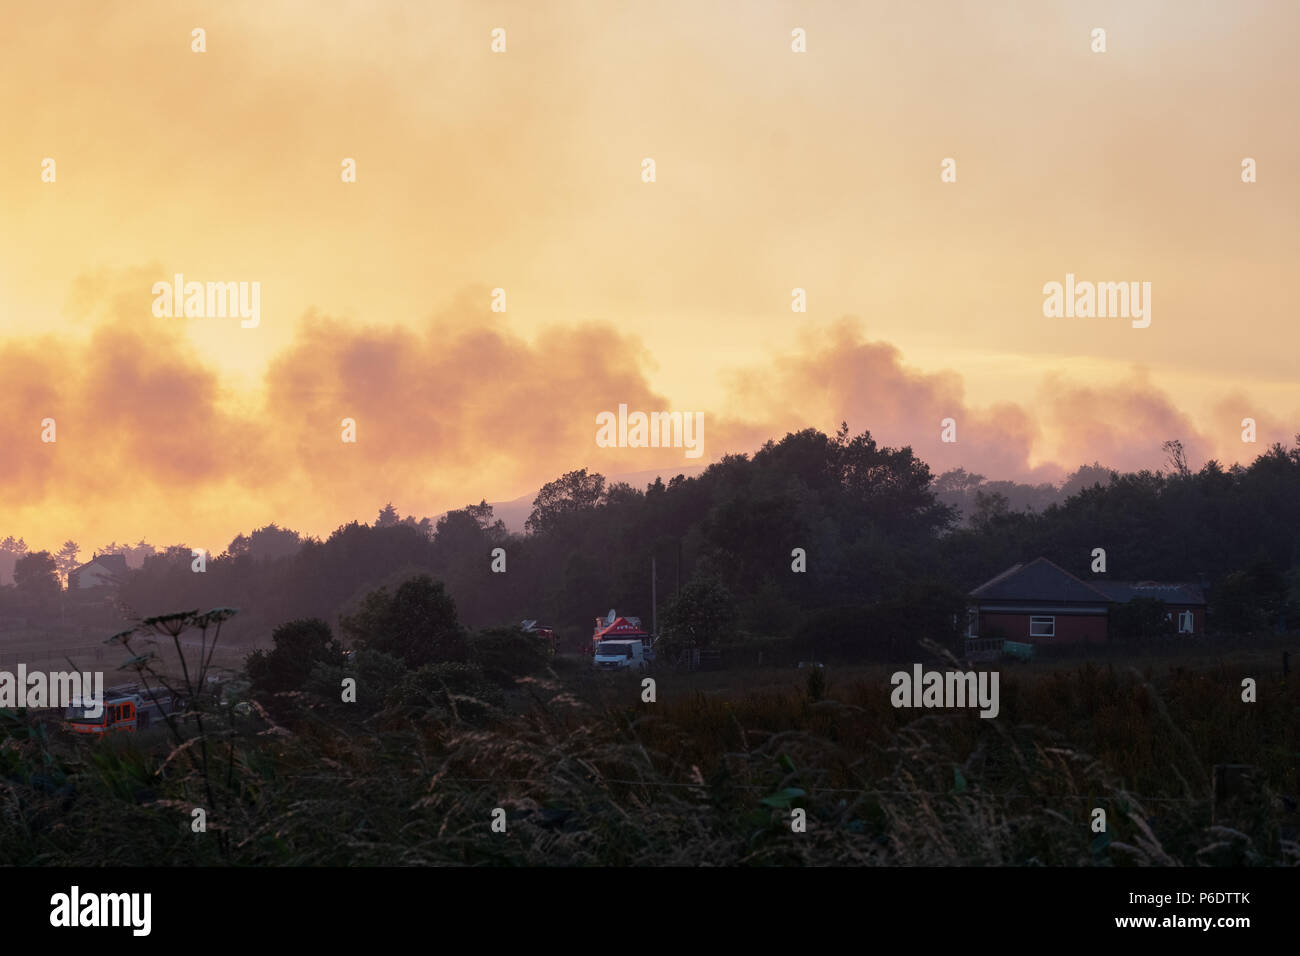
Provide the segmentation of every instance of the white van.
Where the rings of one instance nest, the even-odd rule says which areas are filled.
[[[649,663],[641,639],[615,640],[608,639],[598,643],[595,648],[594,667],[599,670],[620,670],[624,669],[647,670]]]

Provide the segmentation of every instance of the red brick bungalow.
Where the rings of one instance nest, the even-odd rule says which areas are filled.
[[[1157,598],[1167,605],[1167,616],[1175,622],[1178,634],[1200,634],[1204,633],[1206,602],[1199,587],[1188,584],[1086,582],[1044,558],[1013,566],[969,593],[967,638],[996,638],[1029,643],[1099,643],[1107,641],[1110,608],[1136,597]]]

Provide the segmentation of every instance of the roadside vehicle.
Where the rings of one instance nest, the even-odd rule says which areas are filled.
[[[534,619],[527,619],[521,622],[521,629],[545,642],[548,654],[553,657],[557,651],[557,639],[552,626],[540,623]]]
[[[129,694],[118,696],[106,696],[97,715],[91,701],[75,697],[65,711],[65,722],[72,731],[79,734],[99,735],[117,732],[136,732],[162,720],[164,714],[173,712],[173,701],[169,698],[160,698],[155,702],[138,694]]]
[[[106,698],[97,709],[92,701],[74,698],[65,711],[65,719],[70,729],[79,734],[102,734],[116,732],[136,732],[140,725],[140,710],[144,700],[138,695],[129,695],[124,697]]]
[[[640,639],[630,640],[603,640],[596,645],[593,661],[593,666],[598,670],[636,670],[643,671],[647,669],[652,659],[653,651],[647,657],[647,650]]]

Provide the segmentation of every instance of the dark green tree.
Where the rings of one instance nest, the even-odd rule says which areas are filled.
[[[380,510],[374,526],[378,528],[394,527],[401,523],[400,516],[391,502]]]
[[[246,673],[255,691],[271,694],[299,690],[303,688],[315,665],[342,666],[345,653],[333,636],[327,623],[317,618],[296,620],[280,625],[272,634],[273,649],[269,650],[259,649],[250,654],[246,661]]]
[[[14,581],[16,589],[25,597],[34,601],[46,601],[57,597],[61,590],[55,558],[47,551],[39,551],[25,554],[16,561],[14,568]]]
[[[368,594],[355,614],[341,618],[342,629],[358,647],[374,649],[397,657],[413,670],[427,664],[448,661],[465,661],[469,655],[466,636],[459,620],[455,603],[441,584],[425,574],[403,582],[392,594],[384,587]]]
[[[729,591],[714,578],[701,578],[690,581],[669,604],[662,616],[662,631],[666,642],[685,648],[703,648],[727,638],[735,629],[736,615],[735,601]]]
[[[582,512],[595,509],[605,496],[605,477],[597,473],[589,473],[584,469],[569,472],[559,478],[544,485],[534,501],[533,510],[525,525],[527,532],[535,534],[547,534],[559,529],[567,519]]]
[[[302,540],[297,532],[286,528],[282,529],[274,522],[247,535],[240,534],[228,545],[227,552],[232,558],[246,555],[255,559],[273,559],[290,556],[297,553],[302,544]]]

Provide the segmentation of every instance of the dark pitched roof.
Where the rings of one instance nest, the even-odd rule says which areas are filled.
[[[110,574],[116,576],[124,576],[129,569],[127,564],[125,555],[120,554],[97,555],[90,561],[75,568],[74,573],[82,571],[94,565],[98,565]]]
[[[1123,603],[1138,597],[1159,599],[1167,604],[1186,605],[1203,605],[1207,603],[1200,587],[1193,584],[1166,583],[1145,581],[1141,582],[1096,582],[1095,587],[1107,595],[1112,602]]]
[[[1030,562],[1016,565],[971,591],[969,596],[985,600],[1057,602],[1066,603],[1108,603],[1112,599],[1092,585],[1076,577],[1045,558],[1040,557]]]

